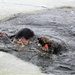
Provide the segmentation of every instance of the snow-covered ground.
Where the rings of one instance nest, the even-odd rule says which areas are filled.
[[[13,14],[22,13],[20,12],[26,13],[31,12],[36,10],[40,10],[43,9],[56,7],[65,6],[75,6],[75,0],[0,0],[0,20],[10,16],[12,15],[13,17]]]
[[[15,16],[12,14],[23,13],[23,12],[26,13],[31,12],[35,10],[39,10],[43,8],[39,7],[31,6],[25,5],[21,5],[9,3],[1,3],[0,6],[0,20],[11,16]]]
[[[52,74],[43,74],[40,69],[36,66],[30,63],[26,62],[23,61],[19,59],[12,55],[8,54],[9,53],[0,52],[0,75],[54,75]]]

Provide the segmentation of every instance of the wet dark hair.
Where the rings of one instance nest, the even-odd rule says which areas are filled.
[[[46,46],[45,45],[44,41],[40,38],[38,38],[38,44],[39,42],[42,46]]]
[[[26,39],[26,40],[31,38],[34,37],[34,33],[31,29],[27,28],[24,28],[20,30],[15,36],[16,39],[23,37]]]

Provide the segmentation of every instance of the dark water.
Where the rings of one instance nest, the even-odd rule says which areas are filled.
[[[8,48],[4,48],[2,47],[6,47],[1,44],[0,45],[3,49],[1,50],[6,50],[10,53],[11,53],[20,58],[23,60],[26,60],[41,67],[42,72],[49,73],[54,73],[56,75],[75,75],[75,9],[73,8],[68,9],[66,8],[60,9],[61,8],[57,9],[43,10],[37,12],[26,14],[19,14],[14,17],[15,18],[10,18],[7,20],[1,21],[0,24],[0,31],[1,31],[5,32],[10,35],[14,34],[21,29],[25,27],[27,28],[31,28],[35,33],[37,35],[41,36],[45,35],[54,37],[55,38],[61,39],[62,40],[66,43],[67,47],[68,50],[64,52],[60,55],[52,55],[52,59],[50,58],[46,58],[45,55],[47,54],[45,54],[42,56],[40,56],[40,54],[36,52],[33,45],[31,45],[25,48],[25,50],[17,51],[12,50],[14,49],[9,50],[11,49],[8,50]],[[12,45],[7,45],[10,46]]]

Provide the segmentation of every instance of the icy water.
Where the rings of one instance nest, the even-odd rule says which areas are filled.
[[[6,33],[10,35],[14,34],[21,29],[25,27],[28,28],[32,29],[35,33],[36,35],[41,36],[45,35],[48,36],[53,36],[51,37],[60,39],[66,43],[67,47],[68,50],[59,55],[53,55],[53,57],[51,58],[47,58],[43,55],[44,56],[40,56],[40,54],[36,53],[35,48],[34,50],[34,45],[31,45],[25,48],[25,50],[18,51],[14,51],[12,48],[8,50],[7,48],[3,48],[4,47],[1,43],[0,45],[2,48],[12,54],[23,60],[25,60],[32,63],[37,65],[37,66],[41,67],[42,72],[48,73],[52,73],[56,75],[75,75],[75,8],[60,8],[56,9],[52,9],[42,10],[37,12],[25,14],[19,14],[14,17],[15,18],[10,18],[6,20],[2,21],[0,21],[0,31],[6,32]]]

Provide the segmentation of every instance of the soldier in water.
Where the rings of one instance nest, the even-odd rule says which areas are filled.
[[[64,41],[57,39],[53,39],[52,37],[52,39],[45,36],[41,37],[39,37],[38,40],[38,44],[39,50],[40,50],[50,53],[54,54],[58,54],[62,52],[60,51],[66,51],[67,49],[66,50],[66,45]]]
[[[7,34],[0,32],[0,36],[6,36],[4,37],[8,38],[8,40],[12,42],[15,43],[19,44],[23,46],[28,44],[29,42],[33,40],[34,34],[34,33],[31,29],[27,28],[24,28],[22,29],[18,32],[15,34],[11,36],[8,36]],[[12,40],[13,41],[11,41],[11,40]]]

